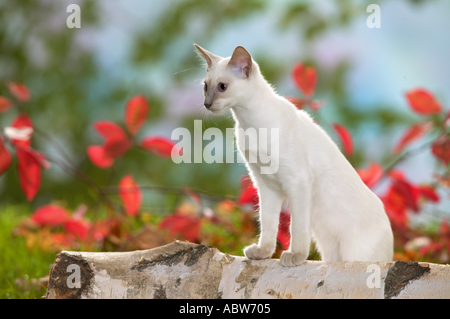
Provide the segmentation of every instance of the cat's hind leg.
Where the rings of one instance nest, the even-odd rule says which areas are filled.
[[[283,252],[280,258],[280,265],[289,267],[299,265],[305,261],[309,254],[311,239],[311,225],[310,221],[311,205],[311,188],[312,183],[306,174],[300,181],[290,187],[286,190],[288,197],[289,204],[291,215],[291,241],[289,250]]]
[[[341,261],[342,261],[342,258],[340,250],[340,246],[338,241],[327,241],[325,246],[323,242],[321,242],[316,239],[315,243],[316,245],[317,250],[320,254],[321,256],[321,260],[326,262]]]

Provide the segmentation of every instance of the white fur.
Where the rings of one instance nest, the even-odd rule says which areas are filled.
[[[287,198],[291,214],[291,244],[289,250],[282,253],[280,261],[283,266],[293,266],[301,264],[308,256],[312,237],[324,261],[390,261],[393,257],[393,234],[381,200],[363,183],[356,172],[331,139],[311,118],[306,112],[299,110],[287,100],[277,94],[261,75],[258,65],[253,61],[250,75],[246,79],[236,75],[236,70],[228,66],[231,57],[225,58],[214,56],[212,64],[209,68],[205,81],[211,91],[220,82],[228,83],[228,89],[224,92],[215,92],[210,112],[221,113],[230,108],[235,120],[238,148],[243,157],[248,161],[238,128],[275,128],[279,128],[279,169],[275,174],[265,175],[260,173],[260,164],[245,163],[258,190],[260,201],[260,218],[261,234],[258,243],[245,248],[244,253],[249,259],[261,259],[270,258],[275,251],[279,217],[283,199]]]

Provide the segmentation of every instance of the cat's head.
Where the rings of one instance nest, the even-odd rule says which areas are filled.
[[[204,80],[203,87],[203,92],[205,97],[204,102],[204,106],[210,111],[215,114],[220,114],[239,103],[243,103],[245,98],[251,87],[251,79],[253,74],[258,67],[246,49],[241,46],[236,47],[231,57],[224,58],[217,56],[195,44],[194,45],[198,52],[199,56],[203,58],[206,62],[206,66],[207,74]]]

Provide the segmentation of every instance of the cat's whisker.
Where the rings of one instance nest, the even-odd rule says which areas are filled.
[[[183,73],[187,71],[195,70],[197,71],[201,69],[198,68],[190,68],[180,71],[174,73],[174,75],[177,75]]]

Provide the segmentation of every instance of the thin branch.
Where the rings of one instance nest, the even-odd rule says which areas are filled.
[[[50,135],[43,131],[35,127],[33,129],[36,134],[41,135],[41,136],[56,148],[57,148],[61,155],[67,163],[68,163],[73,167],[77,166],[73,163],[71,158],[64,148],[59,144],[59,142]]]
[[[392,161],[389,165],[387,165],[384,169],[385,172],[389,172],[391,170],[401,162],[404,160],[408,159],[419,154],[430,146],[435,141],[430,141],[414,149],[405,152]]]
[[[383,169],[383,174],[378,182],[374,187],[375,190],[380,184],[381,186],[383,179],[384,181],[387,177],[389,172],[400,163],[403,161],[408,159],[421,153],[428,148],[433,142],[434,141],[429,141],[414,149],[409,150],[403,153],[396,158],[389,164],[385,167]]]
[[[154,186],[144,185],[138,187],[142,190],[158,191],[165,193],[184,195],[187,194],[187,188],[170,187],[160,186]],[[227,199],[232,200],[236,200],[238,196],[231,195],[227,195],[215,194],[195,189],[188,189],[192,192],[215,201],[219,201]],[[119,190],[118,186],[107,186],[102,188],[106,194],[118,194]],[[130,192],[134,192],[131,189]]]
[[[52,163],[60,167],[62,170],[71,174],[86,184],[96,192],[99,196],[101,201],[102,201],[107,205],[112,207],[116,206],[108,197],[101,187],[91,178],[85,174],[81,171],[62,161],[50,156],[47,154],[45,154],[46,159]]]

